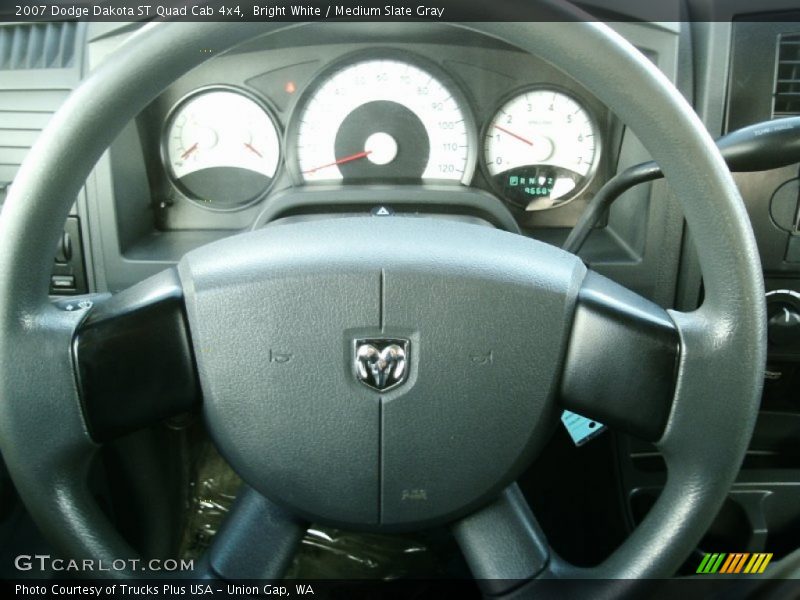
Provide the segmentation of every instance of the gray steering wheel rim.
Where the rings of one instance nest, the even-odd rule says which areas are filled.
[[[568,23],[491,23],[460,25],[507,41],[552,63],[576,78],[632,127],[664,171],[692,229],[704,275],[706,297],[703,306],[693,313],[672,313],[681,332],[683,349],[674,404],[665,434],[658,444],[670,468],[666,488],[646,519],[611,557],[596,568],[584,570],[564,567],[563,575],[622,578],[670,576],[692,549],[716,513],[738,471],[754,426],[766,352],[763,282],[757,250],[744,206],[725,164],[692,109],[658,70],[619,36],[599,22]],[[123,50],[89,76],[55,115],[22,166],[8,199],[0,228],[0,357],[0,444],[17,488],[35,520],[59,546],[74,555],[108,560],[135,555],[92,502],[81,482],[95,447],[89,439],[75,440],[64,432],[75,427],[84,429],[76,387],[51,389],[50,381],[74,381],[68,348],[77,316],[55,310],[48,302],[48,277],[52,253],[70,206],[96,162],[124,126],[171,82],[209,57],[197,49],[214,45],[215,54],[255,36],[287,27],[266,23],[180,23],[145,27]],[[53,418],[48,423],[37,419],[27,403],[45,403]],[[633,87],[649,102],[633,103],[626,91]],[[41,356],[41,364],[31,369],[30,358]],[[42,469],[40,465],[63,465],[63,469]]]

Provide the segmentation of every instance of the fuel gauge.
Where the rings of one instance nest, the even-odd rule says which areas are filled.
[[[187,197],[207,207],[225,210],[242,207],[262,197],[271,186],[280,162],[280,140],[278,130],[274,120],[266,108],[248,95],[230,88],[207,88],[194,93],[177,104],[168,118],[163,145],[167,171],[173,182]]]

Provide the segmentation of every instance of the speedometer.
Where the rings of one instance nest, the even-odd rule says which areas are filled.
[[[303,182],[406,182],[435,181],[469,183],[474,170],[474,128],[460,96],[454,86],[447,86],[427,69],[398,59],[383,58],[362,60],[337,68],[302,103],[296,124],[296,176]]]

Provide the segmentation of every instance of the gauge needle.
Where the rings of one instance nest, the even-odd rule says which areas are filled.
[[[258,156],[259,158],[263,158],[262,154],[254,147],[248,142],[245,142],[244,145],[246,148]]]
[[[198,147],[198,143],[195,143],[187,149],[181,156],[181,159],[184,160],[190,156]]]
[[[533,142],[499,125],[493,123],[493,127],[529,145],[529,146],[533,146]]]
[[[356,153],[342,158],[330,163],[304,171],[302,173],[313,173],[320,170],[325,168],[350,162],[366,157],[373,151],[369,150]]]

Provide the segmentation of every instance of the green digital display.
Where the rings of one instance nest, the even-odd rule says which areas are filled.
[[[578,173],[554,165],[529,165],[505,171],[494,176],[494,180],[502,190],[503,197],[520,208],[527,208],[533,203],[545,203],[549,206],[556,204],[562,199],[566,199],[575,188],[581,177]]]
[[[507,187],[517,189],[521,192],[536,197],[549,197],[555,184],[555,179],[550,176],[527,177],[514,175],[508,175]]]

